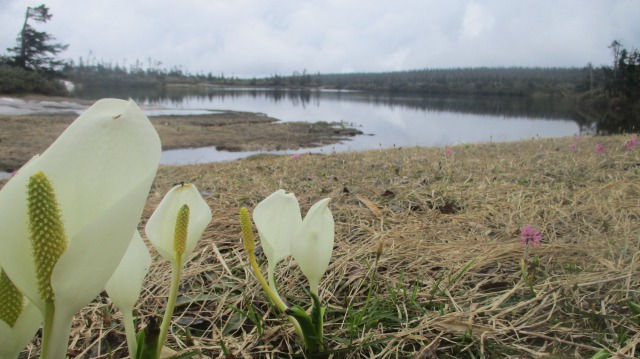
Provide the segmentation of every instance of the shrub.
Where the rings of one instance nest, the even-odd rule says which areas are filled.
[[[0,64],[0,94],[22,94],[31,93],[47,95],[67,95],[66,87],[59,80],[46,77],[34,71],[30,71],[4,64]]]

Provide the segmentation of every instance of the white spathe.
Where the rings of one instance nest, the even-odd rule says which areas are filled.
[[[14,359],[18,358],[19,354],[26,345],[31,341],[42,322],[42,316],[38,308],[32,303],[27,300],[21,314],[12,328],[6,323],[0,320],[0,359]]]
[[[159,163],[161,148],[157,133],[141,109],[132,101],[105,99],[97,102],[72,123],[42,155],[35,157],[18,171],[14,177],[0,190],[0,235],[2,247],[0,262],[8,275],[21,292],[44,313],[45,302],[39,295],[29,237],[26,188],[30,177],[41,170],[53,185],[66,231],[68,246],[53,269],[51,282],[55,297],[55,316],[50,344],[55,347],[47,352],[50,358],[64,357],[72,316],[93,299],[101,291],[119,263],[135,231]]]
[[[319,282],[330,262],[334,241],[334,222],[332,214],[328,207],[329,198],[321,200],[312,206],[303,221],[298,201],[293,193],[286,194],[284,190],[280,189],[269,196],[259,203],[254,210],[253,218],[260,236],[262,246],[268,260],[269,284],[275,291],[275,266],[282,260],[292,255],[309,281],[311,291],[317,294]]]
[[[268,275],[269,285],[275,290],[274,278],[276,265],[281,261],[291,255],[290,248],[291,243],[297,230],[302,224],[302,218],[300,208],[297,199],[293,193],[286,194],[284,190],[280,189],[269,196],[259,203],[255,208],[253,212],[253,219],[256,225],[263,249],[268,261]]]
[[[125,327],[128,345],[130,353],[136,353],[137,347],[135,336],[135,327],[133,323],[133,310],[139,298],[141,289],[146,275],[147,274],[152,262],[151,256],[147,247],[137,229],[127,249],[118,266],[107,283],[105,287],[110,299],[122,313]]]
[[[152,262],[151,256],[147,248],[138,231],[135,231],[132,239],[127,249],[118,266],[107,283],[105,288],[111,300],[121,311],[133,309],[139,298],[142,285]]]
[[[177,256],[174,250],[173,242],[177,216],[181,207],[186,204],[189,208],[189,222],[188,226],[186,247],[185,251],[182,255],[182,262],[184,263],[194,249],[199,239],[209,223],[211,222],[212,214],[210,207],[200,194],[195,185],[186,183],[174,186],[166,195],[156,209],[148,221],[145,227],[145,231],[146,235],[149,240],[164,258],[175,264]]]
[[[335,233],[333,216],[328,206],[330,198],[326,198],[317,202],[310,208],[301,225],[296,231],[290,247],[291,254],[309,281],[310,291],[317,295],[318,291],[319,283],[327,268],[331,259],[334,242]]]

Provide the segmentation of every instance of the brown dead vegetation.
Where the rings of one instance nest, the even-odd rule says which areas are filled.
[[[324,122],[318,123],[297,122],[283,123],[273,118],[254,113],[226,111],[209,115],[191,116],[155,116],[150,118],[160,136],[164,149],[188,148],[214,146],[220,150],[234,151],[298,149],[332,144],[362,133],[358,130]],[[77,116],[72,114],[56,114],[54,115],[0,115],[0,171],[11,172],[26,163],[32,156],[45,150]]]
[[[280,187],[296,194],[305,213],[319,198],[332,197],[330,206],[336,222],[336,243],[332,261],[321,286],[321,300],[328,306],[325,327],[327,350],[336,358],[406,358],[515,357],[589,358],[602,348],[621,358],[638,357],[640,348],[639,316],[628,308],[628,303],[640,303],[640,184],[640,150],[624,150],[625,136],[575,138],[455,146],[451,154],[440,148],[403,148],[339,154],[272,157],[202,165],[161,167],[143,216],[143,223],[173,184],[183,181],[196,184],[213,210],[215,216],[185,269],[168,345],[177,352],[198,349],[204,357],[222,357],[223,343],[233,358],[279,358],[302,353],[291,326],[269,306],[250,269],[240,242],[239,208],[245,206],[251,210],[261,200]],[[109,347],[115,359],[127,355],[120,315],[104,295],[77,315],[70,344],[75,357],[108,357]],[[162,313],[170,283],[169,265],[156,255],[137,309],[143,322]],[[290,302],[307,306],[306,282],[294,261],[285,261],[278,269],[279,292]],[[530,248],[529,263],[531,287],[523,281],[520,264],[524,249],[518,237],[522,225],[534,225],[544,236],[542,245]],[[28,348],[28,357],[37,357],[37,341]],[[594,152],[595,143],[605,144],[606,154]],[[375,267],[375,253],[381,242],[384,250]],[[373,296],[368,308],[363,307],[370,287]],[[242,315],[252,309],[256,314],[254,318]]]

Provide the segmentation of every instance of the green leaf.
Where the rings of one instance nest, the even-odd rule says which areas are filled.
[[[246,315],[242,313],[234,313],[229,319],[226,324],[224,328],[223,327],[222,335],[225,336],[241,328],[245,321],[246,317]]]
[[[590,358],[593,359],[605,359],[610,358],[611,355],[609,351],[605,349],[602,349],[599,351]]]
[[[155,318],[151,317],[148,325],[142,330],[137,334],[137,348],[136,359],[157,359],[159,351],[158,344],[159,332],[159,328],[156,323]]]
[[[142,330],[138,332],[136,336],[137,350],[135,354],[135,358],[138,359],[142,359],[142,353],[144,350],[143,345],[145,338],[145,334],[144,330]]]
[[[307,314],[304,309],[298,306],[294,306],[286,309],[286,314],[291,316],[295,318],[298,322],[303,333],[304,340],[305,346],[305,353],[311,353],[318,352],[322,346],[321,337],[319,337],[314,324],[312,317]]]
[[[640,315],[640,305],[636,303],[629,301],[627,303],[628,308],[632,311],[634,315]]]

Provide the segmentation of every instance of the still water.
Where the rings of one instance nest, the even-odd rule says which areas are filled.
[[[202,93],[180,94],[164,94],[157,96],[132,96],[139,102],[149,105],[159,105],[183,112],[197,113],[209,110],[226,110],[259,112],[283,121],[340,122],[356,127],[365,133],[335,145],[312,149],[266,152],[285,154],[314,152],[353,151],[382,148],[417,146],[448,146],[471,143],[512,141],[537,137],[559,137],[575,135],[580,132],[580,127],[574,119],[571,103],[543,99],[474,97],[441,97],[433,98],[384,96],[342,91],[286,91],[235,89],[217,89]],[[163,164],[183,164],[231,160],[261,152],[234,152],[218,151],[213,147],[165,151],[161,160]]]

